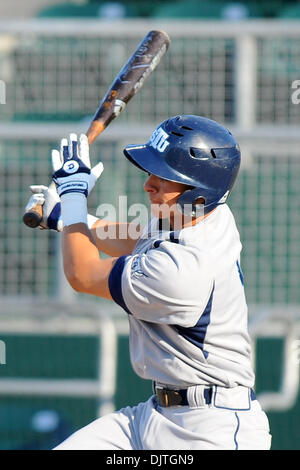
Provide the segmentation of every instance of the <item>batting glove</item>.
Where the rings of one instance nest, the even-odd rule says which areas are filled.
[[[78,142],[76,134],[70,134],[69,141],[64,137],[61,141],[60,151],[56,150],[52,150],[52,164],[54,172],[52,178],[56,185],[58,194],[61,198],[63,226],[78,223],[87,223],[87,207],[86,200],[103,170],[103,164],[100,162],[91,169],[88,140],[86,134],[81,134]]]
[[[61,215],[61,208],[60,199],[57,193],[56,189],[55,184],[52,183],[49,187],[42,185],[31,185],[30,188],[32,195],[29,200],[26,206],[25,211],[29,211],[39,205],[43,206],[42,207],[42,214],[43,214],[41,222],[39,226],[40,229],[50,229],[61,233],[63,227]]]
[[[70,134],[69,141],[64,137],[61,141],[61,146],[60,153],[57,149],[52,151],[52,163],[54,172],[52,177],[57,187],[57,191],[60,197],[69,193],[78,193],[83,194],[87,197],[93,188],[97,180],[100,176],[103,170],[103,165],[101,162],[91,169],[88,140],[87,136],[84,134],[80,134],[79,146],[78,143],[76,134]]]

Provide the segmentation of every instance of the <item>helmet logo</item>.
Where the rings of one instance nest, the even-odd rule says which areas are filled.
[[[166,139],[169,137],[167,133],[161,128],[159,128],[155,130],[150,138],[149,143],[154,149],[160,152],[164,152],[164,151],[169,144],[168,140]]]

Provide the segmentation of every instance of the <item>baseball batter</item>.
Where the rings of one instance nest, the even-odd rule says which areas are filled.
[[[53,178],[58,192],[41,186],[32,187],[33,194],[27,207],[36,203],[43,204],[43,227],[63,231],[62,252],[66,277],[74,290],[110,299],[120,305],[128,317],[130,328],[130,353],[132,365],[137,375],[153,382],[153,395],[144,403],[125,408],[97,419],[58,445],[56,449],[192,450],[243,449],[269,449],[271,444],[268,421],[255,395],[250,343],[247,327],[247,307],[240,261],[241,243],[233,215],[226,202],[238,174],[240,163],[240,151],[236,140],[228,130],[214,121],[199,116],[184,115],[172,117],[160,124],[145,145],[129,145],[123,151],[129,161],[148,174],[144,187],[151,201],[152,217],[139,239],[102,239],[96,232],[108,223],[87,215],[87,197],[103,171],[102,163],[91,169],[87,139],[83,134],[78,140],[75,134],[61,141],[61,149],[52,151]],[[103,259],[99,255],[99,250],[111,256]]]

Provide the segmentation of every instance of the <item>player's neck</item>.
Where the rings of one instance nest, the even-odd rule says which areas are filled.
[[[173,213],[171,217],[170,218],[170,229],[173,230],[179,230],[190,227],[194,226],[207,217],[216,209],[213,209],[213,210],[206,214],[202,216],[196,218],[194,217],[188,217],[181,214],[176,216],[175,217]]]

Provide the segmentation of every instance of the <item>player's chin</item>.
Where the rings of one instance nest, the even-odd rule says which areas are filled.
[[[151,213],[152,215],[160,219],[163,218],[165,218],[165,214],[168,212],[168,208],[167,207],[163,207],[165,206],[164,204],[154,203],[151,202],[151,207],[150,205]]]

